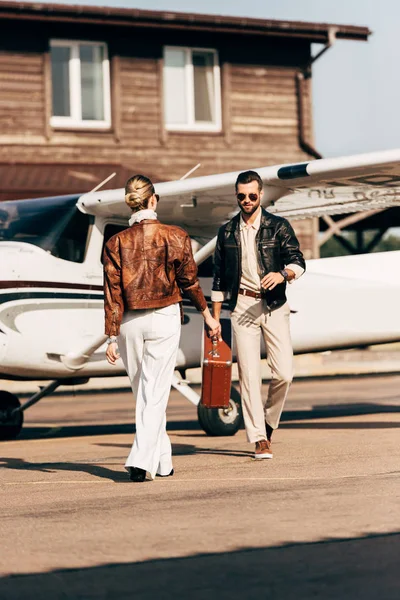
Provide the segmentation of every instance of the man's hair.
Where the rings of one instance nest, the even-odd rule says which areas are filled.
[[[238,185],[241,184],[247,184],[253,181],[257,181],[258,183],[259,192],[262,192],[261,191],[263,187],[263,183],[261,178],[257,172],[251,170],[240,173],[238,176],[235,185],[235,189],[237,193]]]

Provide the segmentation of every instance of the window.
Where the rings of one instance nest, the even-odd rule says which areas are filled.
[[[196,49],[177,47],[165,47],[164,52],[164,112],[165,122],[167,130],[221,131],[221,109],[220,74],[217,51],[209,49]]]
[[[128,228],[127,224],[122,225],[120,224],[107,224],[105,227],[104,231],[104,235],[101,253],[101,261],[103,264],[103,257],[104,247],[105,245],[111,237],[115,235]]]
[[[54,256],[65,260],[80,263],[84,261],[90,225],[93,220],[91,216],[81,213],[76,206],[79,195],[49,198],[40,198],[29,200],[22,200],[2,202],[0,209],[0,241],[23,242],[37,246]]]
[[[52,40],[51,45],[52,108],[51,126],[60,127],[81,127],[108,128],[111,124],[109,63],[107,53],[107,47],[104,43]]]

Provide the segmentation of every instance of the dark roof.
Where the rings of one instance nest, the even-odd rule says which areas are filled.
[[[116,176],[103,186],[103,189],[110,189],[124,187],[127,179],[137,172],[143,172],[139,165],[132,167],[121,164],[84,164],[60,163],[54,164],[0,163],[0,179],[1,183],[0,200],[12,200],[16,199],[41,197],[88,192],[114,172],[116,172]],[[160,181],[153,174],[143,171],[155,182]]]
[[[185,13],[169,11],[154,11],[138,9],[130,9],[101,6],[100,7],[77,5],[47,4],[3,1],[0,4],[0,18],[4,19],[11,18],[65,22],[110,25],[178,29],[202,30],[206,31],[210,30],[229,33],[255,35],[302,37],[314,42],[326,43],[329,39],[329,32],[335,31],[336,37],[341,39],[366,41],[371,32],[368,27],[359,26],[282,20],[270,20],[242,17],[238,17]]]

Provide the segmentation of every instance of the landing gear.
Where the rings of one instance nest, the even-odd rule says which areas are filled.
[[[15,439],[19,434],[22,428],[23,422],[23,414],[21,410],[19,410],[21,405],[17,396],[6,391],[0,391],[0,441],[11,440]]]
[[[230,404],[229,407],[225,409],[209,408],[204,407],[200,402],[198,405],[198,417],[200,425],[207,434],[213,436],[230,436],[235,435],[243,423],[243,419],[239,392],[232,385],[231,390]]]
[[[44,397],[50,394],[54,391],[61,385],[76,385],[88,382],[88,378],[81,378],[79,379],[57,380],[53,381],[41,389],[22,405],[16,396],[6,391],[0,391],[0,441],[12,440],[17,438],[22,428],[23,422],[23,412],[31,406],[37,403]]]

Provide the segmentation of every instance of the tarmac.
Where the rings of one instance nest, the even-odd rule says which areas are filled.
[[[327,378],[339,376],[364,376],[384,374],[400,374],[400,343],[377,346],[373,346],[362,350],[358,349],[324,352],[299,355],[294,357],[294,373],[295,379],[322,378]],[[126,390],[130,389],[127,376],[91,378],[87,384],[68,386],[60,386],[55,393],[60,394],[89,393],[93,391],[118,390]],[[49,384],[47,381],[0,381],[0,389],[4,389],[21,397],[32,395],[38,391],[38,387]],[[201,381],[201,368],[186,370],[186,377],[189,382],[198,385]],[[271,373],[266,360],[262,360],[262,376],[265,381],[271,378]],[[234,363],[232,371],[232,379],[235,383],[238,379],[237,365]]]
[[[169,431],[173,447],[175,476],[139,484],[130,483],[123,466],[133,438],[133,405],[130,393],[120,392],[68,395],[45,399],[26,413],[26,424],[19,440],[1,443],[0,497],[1,501],[0,599],[175,599],[329,599],[398,600],[400,593],[398,558],[400,554],[399,459],[400,375],[296,381],[293,385],[281,426],[273,438],[273,460],[256,461],[242,429],[233,437],[207,437],[199,428],[194,407],[173,390],[168,411]]]

